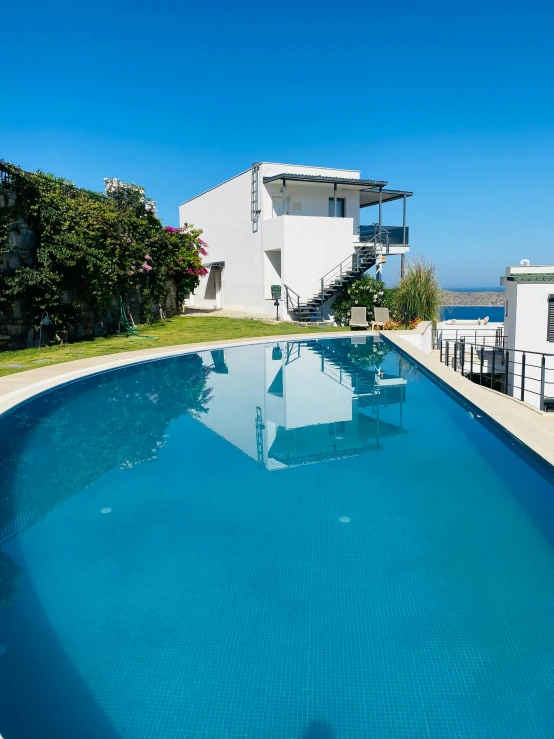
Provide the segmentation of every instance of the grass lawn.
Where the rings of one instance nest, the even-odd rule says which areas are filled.
[[[53,364],[91,357],[155,347],[248,337],[346,330],[338,327],[320,328],[304,328],[285,322],[277,324],[248,319],[217,317],[176,317],[151,327],[146,325],[139,328],[142,337],[118,335],[81,341],[73,344],[58,345],[36,349],[25,349],[0,352],[0,377],[10,374]]]

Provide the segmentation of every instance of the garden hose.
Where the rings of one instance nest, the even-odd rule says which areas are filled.
[[[119,319],[120,325],[123,325],[126,335],[130,335],[136,338],[141,339],[157,339],[157,336],[140,335],[139,331],[129,323],[125,309],[122,297],[120,294],[119,297],[120,317]]]

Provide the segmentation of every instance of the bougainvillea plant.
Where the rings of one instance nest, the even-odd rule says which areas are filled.
[[[133,183],[127,184],[115,178],[105,178],[105,193],[81,189],[64,179],[40,172],[29,173],[12,164],[0,162],[0,251],[9,252],[11,248],[11,234],[23,226],[33,232],[34,240],[32,264],[23,264],[0,272],[0,307],[19,301],[24,313],[37,324],[44,311],[49,311],[57,331],[69,330],[84,310],[106,310],[139,288],[142,294],[143,320],[154,303],[162,304],[171,291],[180,301],[196,287],[205,270],[202,266],[202,258],[206,253],[206,243],[200,239],[201,230],[190,226],[179,229],[164,227],[156,215],[156,203],[147,197],[143,188]]]

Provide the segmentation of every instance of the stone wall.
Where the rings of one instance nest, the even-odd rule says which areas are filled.
[[[119,330],[120,307],[118,299],[114,298],[109,309],[104,311],[90,310],[88,305],[82,304],[82,315],[76,320],[73,329],[62,335],[50,336],[50,340],[68,342],[114,334]],[[0,311],[0,350],[27,348],[39,346],[39,331],[34,328],[32,318],[24,315],[20,302],[16,302]],[[35,233],[28,222],[20,218],[13,225],[8,237],[8,249],[0,252],[0,274],[26,266],[32,266],[34,262],[34,253],[36,245]],[[171,280],[167,284],[167,296],[165,302],[161,307],[166,317],[180,313],[180,308],[177,304],[175,281]],[[141,314],[142,297],[139,289],[124,302],[126,311],[137,323]],[[6,192],[0,194],[0,208],[14,205],[16,193]],[[67,294],[64,299],[67,304],[77,302],[76,296]],[[160,318],[158,313],[155,318]]]

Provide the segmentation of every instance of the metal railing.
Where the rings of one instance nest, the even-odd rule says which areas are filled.
[[[387,233],[388,243],[391,245],[400,246],[409,244],[409,226],[380,226],[378,224],[362,225],[359,226],[359,231],[360,241],[364,242],[373,240],[376,232],[380,230]]]
[[[360,244],[355,251],[326,273],[320,278],[318,291],[311,300],[306,301],[306,306],[313,303],[313,313],[319,312],[315,306],[318,302],[320,306],[342,287],[346,278],[350,278],[353,273],[357,274],[370,268],[375,262],[377,254],[388,254],[390,243],[390,234],[388,230],[378,224],[373,224],[373,233],[368,235],[364,240],[360,240]],[[294,312],[298,310],[303,302],[298,294],[288,286],[284,284],[287,310]]]
[[[554,411],[554,355],[531,351],[512,349],[505,347],[503,338],[502,343],[472,343],[462,339],[458,340],[440,339],[438,345],[440,361],[476,383],[518,399],[542,410]]]
[[[498,347],[499,346],[505,347],[507,344],[507,338],[504,332],[504,325],[488,328],[480,327],[472,328],[468,327],[462,328],[458,328],[442,327],[433,329],[433,348],[439,348],[440,341],[465,341],[469,343]]]
[[[342,283],[345,276],[349,275],[353,272],[359,272],[365,265],[369,270],[370,264],[375,258],[375,246],[370,242],[364,242],[363,246],[359,247],[356,251],[330,270],[320,278],[320,291],[323,301],[326,292],[332,291]]]
[[[285,300],[287,312],[294,312],[299,308],[300,304],[300,298],[299,294],[286,285],[282,285],[285,289]]]

